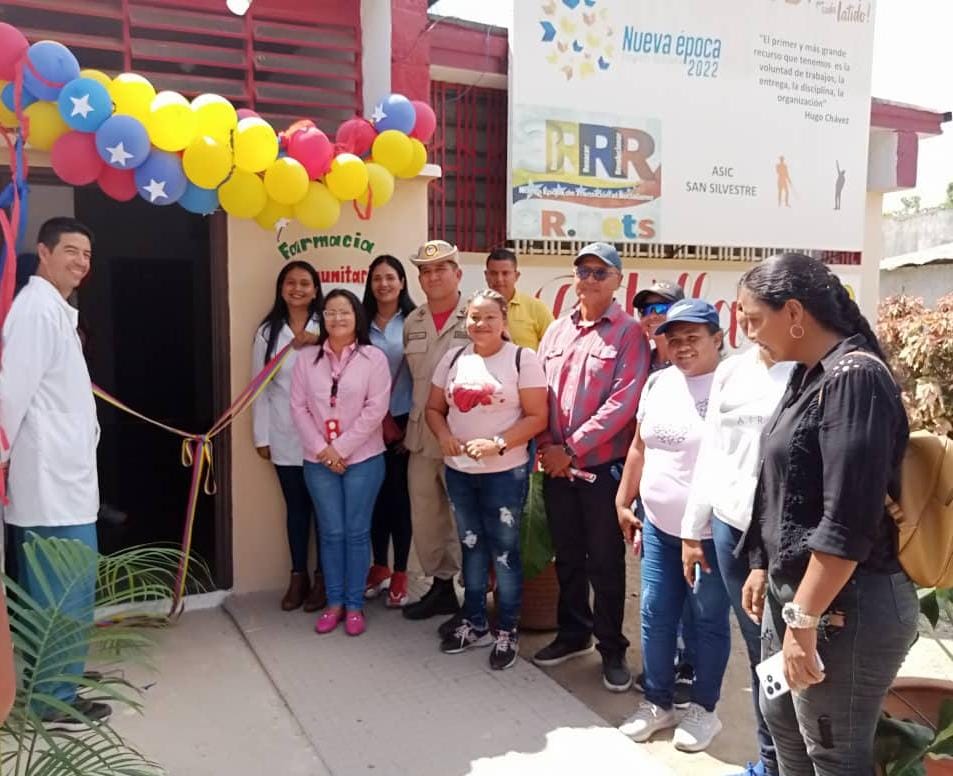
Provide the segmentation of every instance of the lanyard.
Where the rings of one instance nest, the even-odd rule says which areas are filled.
[[[360,345],[356,344],[354,349],[348,357],[346,361],[342,364],[340,370],[335,374],[329,359],[329,367],[331,367],[331,386],[329,403],[331,408],[336,407],[339,384],[340,379],[346,368],[357,353]]]

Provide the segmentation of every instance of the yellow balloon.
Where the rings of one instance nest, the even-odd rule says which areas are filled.
[[[187,99],[180,94],[170,91],[162,91],[152,100],[146,124],[146,128],[153,145],[162,150],[170,152],[177,152],[187,147],[196,136],[197,128],[197,119]]]
[[[226,145],[211,137],[203,136],[194,139],[185,150],[182,159],[184,172],[190,181],[201,188],[210,189],[217,188],[228,176],[231,171],[233,162],[231,149]]]
[[[115,107],[114,113],[132,116],[145,124],[149,114],[152,101],[156,96],[156,90],[148,80],[136,73],[121,73],[112,80],[108,88]]]
[[[338,200],[345,201],[356,199],[367,189],[368,177],[366,166],[362,160],[354,154],[342,153],[335,157],[332,161],[330,170],[325,177],[325,184],[330,191]]]
[[[284,157],[276,160],[266,171],[264,177],[264,184],[269,197],[277,202],[289,205],[293,205],[302,200],[308,191],[309,177],[307,171],[301,163],[291,157]]]
[[[370,194],[373,207],[380,207],[390,201],[394,194],[395,184],[394,176],[383,166],[373,161],[366,164],[369,181],[368,188],[358,199],[360,205],[366,208],[369,194]]]
[[[314,229],[327,229],[333,226],[338,220],[340,216],[340,202],[329,190],[325,185],[319,182],[310,182],[306,197],[293,207],[294,216],[303,226]]]
[[[279,147],[277,135],[271,125],[259,117],[249,117],[238,122],[233,138],[235,165],[241,170],[249,172],[261,172],[268,168],[277,158]]]
[[[25,109],[24,114],[29,120],[29,130],[28,143],[35,149],[46,151],[50,150],[58,138],[70,129],[61,116],[56,102],[38,101]]]
[[[372,146],[372,153],[373,159],[394,174],[403,169],[410,163],[413,151],[410,138],[402,132],[392,129],[381,132],[375,139]]]
[[[261,178],[256,174],[236,169],[228,180],[218,188],[220,202],[223,209],[230,215],[241,218],[254,218],[261,213],[267,204],[268,198]]]
[[[236,109],[229,101],[220,95],[212,94],[201,94],[192,101],[192,107],[197,119],[198,134],[211,136],[227,144],[230,140],[230,134],[236,127],[238,120]]]
[[[10,110],[0,101],[0,127],[11,129],[15,128],[19,126],[19,121],[16,116],[15,112]],[[1,92],[8,82],[0,80],[0,90]]]
[[[263,229],[270,230],[275,229],[276,223],[281,219],[291,219],[293,216],[293,210],[290,205],[279,203],[269,198],[265,208],[254,218]]]
[[[413,178],[420,174],[427,162],[427,152],[423,143],[419,140],[415,138],[410,139],[413,151],[411,162],[404,168],[397,173],[397,177],[406,179]]]
[[[91,79],[99,83],[108,89],[110,88],[112,82],[111,78],[100,70],[92,69],[84,69],[79,72],[79,77]]]

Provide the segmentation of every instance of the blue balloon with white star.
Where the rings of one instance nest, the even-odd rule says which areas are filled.
[[[11,112],[15,112],[15,87],[13,83],[7,83],[0,92],[0,102]],[[39,100],[31,94],[23,87],[21,94],[21,106],[23,110]]]
[[[113,103],[108,91],[101,83],[89,78],[77,78],[65,85],[57,100],[61,116],[70,128],[82,132],[94,132],[113,114]]]
[[[400,94],[393,93],[387,95],[376,103],[371,117],[374,122],[374,127],[379,133],[392,128],[408,135],[413,129],[416,122],[416,112],[412,103],[408,98]]]
[[[154,149],[144,163],[135,169],[135,180],[139,196],[154,205],[161,206],[171,205],[180,200],[185,193],[188,186],[188,180],[183,170],[180,158],[177,154]]]
[[[189,182],[185,192],[177,203],[184,209],[192,213],[203,215],[208,215],[214,212],[218,209],[219,203],[218,193],[217,189],[207,189],[201,188]]]
[[[119,114],[109,117],[96,131],[96,146],[99,154],[106,164],[116,169],[125,170],[135,169],[145,162],[151,152],[151,144],[147,130],[141,122],[130,116]]]

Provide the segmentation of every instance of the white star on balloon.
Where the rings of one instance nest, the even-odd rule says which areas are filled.
[[[371,117],[373,122],[377,123],[388,116],[383,109],[383,105],[378,103],[375,107]]]
[[[142,187],[150,196],[150,203],[155,203],[156,199],[161,198],[169,198],[165,191],[166,181],[157,181],[151,177],[150,179],[149,185]]]
[[[119,164],[125,168],[127,161],[135,156],[124,149],[124,145],[121,140],[118,144],[112,147],[106,147],[106,151],[108,151],[110,155],[110,164]]]
[[[95,111],[95,108],[89,104],[90,94],[87,93],[80,98],[70,97],[73,105],[71,116],[81,115],[85,119],[87,118],[89,113]]]

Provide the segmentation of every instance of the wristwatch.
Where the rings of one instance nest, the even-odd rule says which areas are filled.
[[[495,436],[492,440],[497,447],[501,456],[506,452],[507,446],[505,441],[502,436]]]
[[[795,629],[812,629],[818,626],[820,620],[820,616],[811,615],[804,611],[799,604],[791,602],[785,604],[782,608],[782,616],[783,620],[788,627]]]
[[[563,443],[562,448],[566,454],[571,460],[576,456],[568,443]]]

